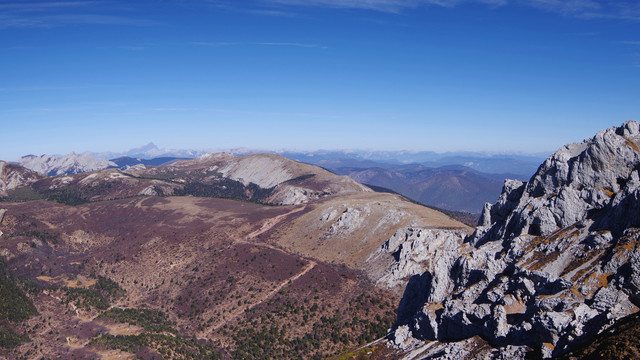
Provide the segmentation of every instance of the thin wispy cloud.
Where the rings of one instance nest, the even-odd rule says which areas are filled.
[[[615,19],[640,20],[640,3],[633,1],[606,1],[584,0],[573,0],[569,1],[555,0],[541,0],[527,1],[521,0],[522,4],[549,11],[586,19],[596,19],[600,18],[607,19]]]
[[[97,25],[122,25],[145,26],[155,25],[156,22],[119,16],[107,15],[85,14],[80,14],[76,15],[65,15],[43,16],[26,17],[6,16],[0,15],[0,29],[13,28],[47,28],[74,24]]]
[[[567,1],[559,0],[530,0],[528,1],[520,1],[521,4],[553,12],[568,14],[579,14],[581,13],[597,11],[601,9],[601,5],[597,2],[592,0],[571,0]]]
[[[271,46],[278,46],[291,47],[312,48],[318,48],[325,49],[328,47],[314,44],[295,43],[283,42],[262,42],[260,43],[256,43],[256,45]]]
[[[297,15],[294,13],[280,10],[266,9],[246,9],[243,11],[250,14],[261,15],[271,16],[284,17],[294,17]]]
[[[287,17],[295,17],[299,15],[294,12],[288,11],[282,8],[275,8],[272,3],[259,0],[242,2],[229,0],[205,0],[204,2],[208,7],[219,10],[234,12],[238,12],[256,15],[266,16]],[[198,2],[194,0],[194,4]]]
[[[586,0],[264,0],[263,3],[283,7],[291,6],[302,7],[321,7],[343,9],[361,9],[392,13],[400,13],[404,11],[421,7],[435,6],[451,8],[464,4],[473,3],[478,3],[493,7],[512,6],[525,6],[563,15],[588,19],[601,18],[640,20],[640,2],[629,0],[606,1]]]
[[[141,51],[147,49],[147,47],[143,46],[120,46],[119,48],[126,50],[135,51]]]
[[[42,2],[22,1],[24,2],[19,2],[0,4],[0,10],[5,12],[9,11],[14,12],[28,12],[45,11],[54,9],[75,8],[80,7],[100,4],[100,1],[78,1],[56,2]]]
[[[0,88],[0,92],[21,92],[44,91],[53,91],[76,90],[96,89],[107,88],[116,88],[121,87],[114,85],[51,85],[47,86],[30,86],[20,87]]]
[[[258,110],[235,109],[231,108],[209,107],[196,107],[192,108],[188,107],[153,107],[155,108],[144,109],[140,111],[163,112],[169,113],[180,112],[189,112],[202,113],[206,112],[228,114],[250,115],[254,115],[262,117],[264,116],[285,117],[302,117],[309,118],[332,119],[341,119],[348,118],[348,115],[332,113],[319,113],[297,112],[278,112]]]
[[[243,43],[235,42],[208,42],[198,41],[196,42],[192,42],[189,44],[193,45],[206,46],[217,47],[230,46],[239,45]]]
[[[199,41],[189,43],[193,45],[204,46],[218,47],[235,46],[245,46],[249,45],[254,46],[268,46],[287,47],[310,48],[326,49],[329,47],[316,44],[297,43],[291,42],[206,42]]]
[[[631,45],[640,46],[640,41],[618,41],[618,43],[627,45]]]
[[[44,28],[78,24],[109,25],[131,25],[142,26],[153,25],[154,22],[142,19],[115,14],[112,8],[105,6],[108,5],[101,1],[73,1],[55,2],[33,1],[24,1],[22,2],[16,2],[0,4],[0,29],[15,28]]]
[[[447,1],[449,0],[367,0],[307,0],[268,0],[269,3],[278,5],[295,6],[307,6],[352,9],[361,9],[372,10],[382,12],[389,12],[396,13],[408,8],[414,8],[421,5],[423,2],[434,3],[441,6],[448,6],[447,2],[452,4],[458,0]]]

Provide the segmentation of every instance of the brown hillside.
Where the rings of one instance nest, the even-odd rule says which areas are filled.
[[[408,202],[398,195],[375,193],[353,181],[318,168],[274,156],[226,157],[185,161],[169,167],[136,167],[124,172],[110,169],[84,174],[42,179],[32,185],[33,193],[59,202],[42,200],[1,203],[7,211],[0,226],[0,254],[6,261],[10,272],[40,314],[23,321],[0,320],[0,334],[16,334],[22,344],[0,348],[0,355],[11,359],[41,357],[88,359],[95,358],[214,358],[237,359],[281,358],[324,358],[384,336],[394,322],[400,293],[376,286],[375,281],[389,264],[369,257],[398,229],[408,226],[469,229],[439,212]],[[201,190],[213,188],[244,199],[264,193],[254,180],[266,187],[275,182],[272,201],[284,187],[296,190],[305,204],[267,207],[253,202],[194,196],[142,196],[147,188],[165,195],[183,190],[190,183],[197,183]],[[237,164],[250,165],[257,160],[265,169],[248,173]]]

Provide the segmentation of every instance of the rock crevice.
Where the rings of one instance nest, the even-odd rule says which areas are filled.
[[[631,120],[618,127],[604,130],[581,143],[566,145],[548,158],[527,183],[511,180],[505,182],[501,196],[495,204],[485,206],[475,233],[462,240],[443,237],[436,251],[424,248],[419,256],[433,256],[431,264],[409,284],[399,308],[394,341],[397,346],[408,348],[415,345],[417,340],[437,340],[443,343],[432,349],[474,349],[458,343],[479,336],[488,341],[492,347],[507,351],[515,358],[522,358],[527,351],[533,351],[543,357],[551,357],[563,353],[572,345],[596,335],[617,319],[638,311],[640,264],[640,156],[637,145],[640,141],[640,124]],[[430,356],[428,350],[420,356]]]

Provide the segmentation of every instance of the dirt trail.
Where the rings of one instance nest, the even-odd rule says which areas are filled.
[[[266,221],[259,230],[257,230],[247,235],[246,240],[251,240],[268,231],[288,216],[294,213],[302,211],[306,208],[306,204],[300,207],[292,210],[284,214],[279,215]]]
[[[56,228],[58,227],[53,224],[49,222],[44,220],[40,220],[43,224],[47,225],[48,228],[52,230],[58,229]]]
[[[279,292],[283,288],[287,285],[291,283],[304,275],[314,268],[318,264],[312,260],[308,260],[309,262],[301,272],[287,279],[282,282],[271,291],[258,298],[252,303],[246,307],[240,307],[228,314],[220,321],[207,331],[204,337],[207,337],[213,330],[217,330],[224,326],[224,325],[243,313],[247,310],[249,310],[260,304],[264,302]]]
[[[283,281],[270,291],[255,299],[256,300],[246,306],[240,307],[225,316],[217,323],[211,327],[202,334],[202,338],[208,338],[212,332],[219,329],[229,322],[242,314],[247,310],[251,309],[267,300],[275,295],[286,286],[311,271],[318,264],[310,259],[304,259],[308,262],[302,271],[288,278]],[[288,212],[267,220],[258,230],[252,232],[242,239],[235,242],[240,243],[249,243],[257,246],[269,248],[281,252],[287,253],[285,250],[264,242],[256,242],[257,237],[270,230],[290,215],[304,210],[307,205],[303,205]],[[142,333],[142,328],[128,324],[115,324],[101,323],[101,325],[107,328],[109,333],[113,335],[127,335]],[[69,304],[75,315],[82,323],[94,321],[103,312],[99,312],[93,316],[82,316],[81,312],[72,304]],[[67,338],[67,345],[72,348],[81,348],[88,345],[89,340],[84,340],[73,338]],[[110,357],[128,355],[128,353],[109,351],[111,352],[101,352],[100,355]],[[142,202],[147,199],[143,199],[136,203],[136,207],[143,207]],[[109,309],[122,306],[122,304],[109,306]],[[62,299],[56,297],[61,303]]]
[[[236,243],[251,244],[257,246],[268,248],[272,250],[278,251],[287,254],[291,254],[279,247],[270,244],[265,242],[258,242],[254,241],[258,236],[270,230],[283,220],[288,216],[294,213],[299,212],[305,209],[307,205],[302,205],[304,206],[291,210],[290,212],[276,216],[276,217],[269,219],[263,224],[261,228],[248,234],[244,239],[240,240],[236,240]]]
[[[142,199],[140,199],[140,200],[136,202],[135,207],[136,208],[140,208],[144,207],[142,205],[142,203],[146,200],[148,199],[146,197],[142,197]]]
[[[246,311],[251,309],[267,300],[279,292],[283,288],[312,270],[317,264],[316,262],[310,259],[304,259],[308,261],[308,263],[302,271],[283,281],[270,291],[259,297],[253,302],[247,306],[240,307],[228,314],[203,334],[203,337],[206,338],[210,335],[212,331],[217,330]],[[256,243],[254,240],[260,235],[270,230],[288,216],[294,213],[299,212],[305,209],[307,205],[303,205],[284,214],[279,215],[266,221],[261,228],[247,235],[244,240],[237,241],[240,243],[250,243],[254,245],[264,247],[289,254],[282,249],[267,243]]]

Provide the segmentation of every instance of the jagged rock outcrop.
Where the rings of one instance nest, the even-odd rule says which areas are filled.
[[[7,211],[7,209],[0,209],[0,225],[2,225],[2,223],[4,216]],[[0,229],[0,236],[4,235],[3,234],[3,233]]]
[[[30,170],[20,166],[1,161],[0,162],[0,196],[6,195],[6,191],[15,189],[21,187],[27,186],[41,179],[40,175]]]
[[[72,152],[62,157],[52,155],[40,155],[42,156],[29,155],[21,157],[18,162],[21,166],[45,175],[52,176],[67,175],[88,172],[105,169],[111,167],[118,167],[115,163],[105,159],[99,158],[87,153],[79,154]]]
[[[410,358],[428,358],[438,351],[461,352],[467,354],[481,353],[491,359],[508,353],[511,358],[522,358],[528,350],[544,358],[564,353],[570,346],[592,337],[622,317],[638,311],[640,304],[640,158],[638,146],[640,142],[640,123],[630,120],[620,127],[599,131],[596,136],[581,143],[567,145],[549,157],[527,183],[507,180],[496,204],[486,205],[475,233],[465,239],[462,245],[455,239],[445,239],[430,249],[439,264],[416,276],[410,281],[399,309],[394,341],[397,346],[412,350]],[[486,339],[491,346],[477,347],[462,345],[479,337]],[[424,345],[421,340],[439,340],[438,346]]]
[[[371,255],[370,260],[383,257],[387,254],[391,254],[394,260],[384,274],[377,280],[378,284],[390,288],[406,284],[411,277],[429,271],[437,276],[446,275],[440,268],[448,263],[462,244],[467,234],[463,229],[452,230],[444,229],[429,229],[413,227],[406,227],[398,230],[385,242],[377,252]],[[436,280],[435,283],[444,284]]]

